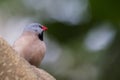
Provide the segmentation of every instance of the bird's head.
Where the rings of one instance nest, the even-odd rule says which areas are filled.
[[[38,23],[34,23],[27,25],[24,29],[24,31],[29,31],[33,32],[38,35],[39,39],[42,40],[43,40],[43,32],[47,30],[47,27],[44,26]]]

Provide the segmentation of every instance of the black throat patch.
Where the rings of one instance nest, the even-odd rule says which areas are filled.
[[[42,42],[43,40],[43,31],[42,33],[38,35],[39,38]]]

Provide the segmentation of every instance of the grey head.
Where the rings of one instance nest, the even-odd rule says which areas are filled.
[[[38,23],[32,23],[28,25],[24,28],[24,31],[29,31],[33,32],[37,34],[40,40],[43,40],[43,32],[47,30],[47,27],[44,26]]]

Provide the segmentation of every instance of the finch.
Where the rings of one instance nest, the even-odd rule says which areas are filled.
[[[37,66],[39,66],[45,54],[46,50],[46,46],[44,41],[43,40],[43,35],[44,31],[48,30],[46,29],[48,28],[38,23],[33,23],[28,25],[24,28],[24,29],[20,37],[15,41],[13,45],[13,49],[15,49],[18,54],[25,59],[32,65]]]

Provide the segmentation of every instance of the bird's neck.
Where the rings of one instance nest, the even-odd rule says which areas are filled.
[[[22,35],[27,36],[31,36],[37,38],[39,38],[42,42],[43,40],[43,32],[40,34],[39,35],[34,32],[29,31],[25,31],[25,33],[24,31]]]
[[[38,35],[36,33],[28,31],[26,31],[22,33],[21,37],[26,37],[31,38],[32,37],[34,39],[38,38]]]
[[[25,31],[25,33],[24,31],[22,35],[28,35],[26,36],[31,35],[37,36],[35,35],[38,35],[34,32],[29,31]]]

